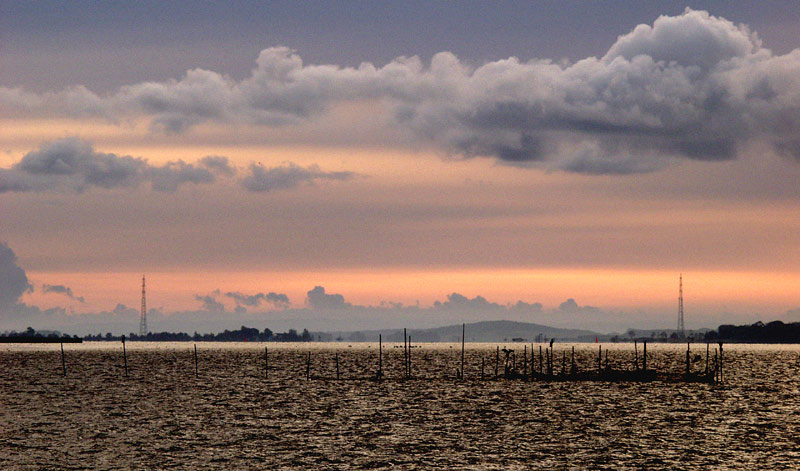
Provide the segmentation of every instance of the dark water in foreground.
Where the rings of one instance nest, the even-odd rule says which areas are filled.
[[[459,347],[427,344],[413,352],[414,372],[425,379],[396,381],[402,374],[402,349],[386,348],[385,367],[388,380],[380,383],[361,380],[305,380],[305,356],[312,351],[312,374],[335,377],[334,353],[339,352],[343,377],[361,376],[377,370],[377,345],[293,345],[270,344],[270,379],[264,379],[263,345],[199,344],[199,379],[194,376],[192,344],[128,344],[129,378],[123,377],[121,344],[66,345],[67,377],[62,377],[59,346],[0,346],[0,469],[521,469],[800,469],[800,349],[795,346],[726,346],[726,384],[722,387],[699,384],[528,383],[515,381],[479,381],[481,356],[485,357],[487,374],[494,371],[494,345],[469,345],[465,382],[453,380],[460,361]],[[681,372],[686,345],[650,345],[649,366]],[[610,363],[631,365],[633,345],[611,345]],[[596,345],[577,345],[580,362],[585,370],[595,366]],[[704,357],[694,367],[705,368],[705,346],[697,345],[692,348]],[[560,368],[561,353],[556,344],[556,369]]]

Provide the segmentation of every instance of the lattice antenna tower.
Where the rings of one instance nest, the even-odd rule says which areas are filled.
[[[146,302],[145,281],[145,277],[143,274],[142,283],[142,292],[141,307],[140,322],[139,334],[142,338],[147,335],[147,319]]]
[[[684,313],[683,293],[682,286],[682,273],[679,278],[679,287],[678,310],[678,324],[677,328],[680,338],[685,338]]]

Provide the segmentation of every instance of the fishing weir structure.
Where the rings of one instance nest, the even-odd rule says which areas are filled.
[[[402,358],[385,353],[380,333],[374,360],[360,358],[356,373],[341,350],[319,352],[312,358],[312,350],[300,353],[302,369],[306,380],[339,381],[400,381],[421,380],[557,382],[632,382],[695,383],[718,384],[723,382],[723,343],[719,342],[711,356],[711,344],[706,343],[705,365],[693,369],[692,364],[702,363],[702,355],[691,352],[691,343],[687,342],[683,371],[666,371],[648,366],[647,341],[642,342],[641,355],[638,341],[634,341],[634,351],[631,360],[621,360],[616,351],[613,366],[609,359],[609,350],[598,344],[596,361],[590,353],[587,366],[587,350],[582,348],[580,362],[576,355],[575,345],[556,353],[553,340],[535,349],[533,344],[523,346],[522,352],[504,347],[479,352],[478,363],[470,366],[470,374],[466,374],[467,364],[465,325],[462,325],[461,350],[456,368],[446,360],[444,367],[438,367],[434,375],[419,368],[415,371],[415,362],[430,364],[431,351],[419,345],[413,345],[404,328],[404,341],[402,347]],[[284,368],[298,371],[285,362],[271,362],[269,346],[264,346],[261,368],[263,378],[270,379],[272,373],[280,373],[277,377],[285,377]],[[195,343],[191,353],[194,376],[199,379],[204,368]],[[120,367],[125,377],[129,377],[129,358],[126,346],[126,340],[123,335]],[[67,362],[63,343],[61,343],[60,354],[61,375],[67,376]],[[475,350],[470,350],[470,362],[476,361]],[[402,360],[402,368],[398,368],[398,360]]]

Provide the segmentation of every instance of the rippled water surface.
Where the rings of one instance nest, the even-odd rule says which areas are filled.
[[[460,345],[426,344],[413,351],[412,366],[416,379],[403,380],[403,350],[384,345],[385,382],[366,381],[378,368],[377,344],[269,344],[269,379],[264,376],[264,344],[198,344],[198,377],[195,373],[193,343],[128,343],[129,377],[124,377],[121,343],[65,344],[67,377],[63,377],[59,345],[0,345],[0,469],[494,469],[800,469],[800,349],[795,346],[725,345],[725,385],[717,386],[702,384],[480,381],[481,358],[488,376],[494,373],[495,345],[467,345],[465,381],[454,379],[461,360]],[[679,372],[684,366],[686,345],[649,345],[648,367]],[[609,345],[609,362],[618,368],[633,368],[633,344]],[[580,368],[596,368],[597,345],[576,344]],[[705,368],[705,345],[692,345],[693,367],[697,371]],[[570,346],[555,344],[556,370]],[[342,380],[335,380],[335,357],[338,352]],[[310,351],[312,380],[306,380],[306,362]]]

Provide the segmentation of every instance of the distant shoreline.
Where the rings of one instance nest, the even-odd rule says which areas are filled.
[[[0,336],[0,343],[83,343],[83,339],[70,337],[47,337],[25,336]]]

